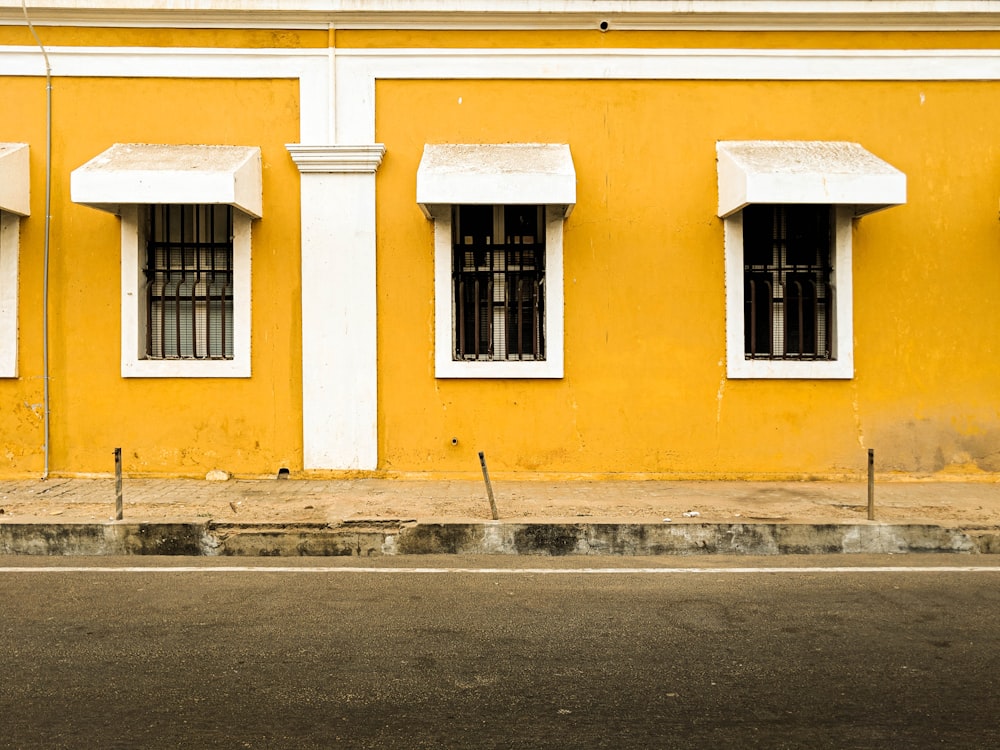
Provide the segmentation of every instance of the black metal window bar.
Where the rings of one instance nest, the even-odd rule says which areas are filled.
[[[148,359],[233,359],[233,208],[226,205],[153,205],[148,210],[146,263],[145,267],[147,298],[147,332],[146,355]]]
[[[545,238],[544,207],[535,205],[460,205],[453,208],[453,248],[454,360],[500,361],[545,360],[544,291],[545,267]]]
[[[792,360],[833,360],[831,341],[833,295],[830,282],[832,234],[831,207],[824,205],[751,205],[743,210],[745,357],[749,359]]]

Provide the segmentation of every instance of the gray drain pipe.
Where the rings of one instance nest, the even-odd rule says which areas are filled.
[[[45,64],[46,86],[46,122],[45,195],[42,308],[43,386],[44,456],[44,465],[42,479],[47,479],[49,475],[50,451],[50,405],[49,382],[49,327],[48,323],[49,261],[51,226],[51,186],[52,166],[51,162],[52,144],[52,75],[48,54],[29,17],[26,0],[22,0],[22,8],[27,25],[41,51]]]

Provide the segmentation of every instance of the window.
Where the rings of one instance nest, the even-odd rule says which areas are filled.
[[[850,206],[786,205],[750,205],[725,220],[727,325],[727,374],[733,378],[853,378],[853,291],[851,262],[852,212]]]
[[[562,242],[564,215],[563,206],[521,205],[462,205],[435,212],[435,375],[439,378],[561,378],[563,374],[563,288]]]
[[[563,378],[563,226],[576,201],[576,175],[568,144],[510,143],[505,144],[426,144],[417,175],[417,202],[426,217],[434,221],[435,376],[439,378]]]
[[[540,206],[498,206],[466,205],[453,208],[453,254],[452,267],[454,315],[454,359],[476,361],[545,360],[544,290],[545,270],[544,209]]]
[[[71,198],[76,202],[121,216],[121,372],[123,377],[250,377],[251,269],[251,222],[262,215],[261,154],[258,147],[208,145],[116,144],[71,173]]]
[[[791,378],[848,379],[854,376],[853,292],[852,259],[853,222],[860,217],[905,202],[906,176],[856,143],[816,141],[725,141],[717,143],[719,200],[718,215],[724,220],[726,299],[726,375],[731,378]]]
[[[250,373],[250,217],[228,205],[122,205],[122,377],[248,377]]]
[[[831,329],[833,292],[831,285],[831,210],[829,206],[753,205],[743,210],[744,344],[746,359],[766,359],[833,360]]]
[[[147,315],[145,356],[149,359],[233,359],[233,208],[227,205],[160,205],[148,207],[146,234],[145,292]]]

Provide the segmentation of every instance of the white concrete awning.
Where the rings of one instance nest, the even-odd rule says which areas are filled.
[[[834,141],[725,141],[717,143],[719,204],[718,215],[725,218],[751,204],[847,204],[855,206],[855,216],[861,216],[887,207],[904,204],[906,200],[906,175],[871,153],[857,143]]]
[[[428,217],[432,216],[435,206],[459,204],[531,204],[563,206],[567,217],[576,203],[576,175],[569,147],[565,144],[516,143],[511,144],[426,144],[417,173],[417,202]]]
[[[28,216],[30,212],[30,194],[29,149],[28,145],[23,143],[0,143],[0,210],[23,216]]]
[[[203,145],[116,144],[71,173],[71,199],[75,202],[114,213],[124,204],[228,204],[255,218],[262,216],[262,178],[261,153],[258,147]]]

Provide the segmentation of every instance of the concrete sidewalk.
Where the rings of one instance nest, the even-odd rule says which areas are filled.
[[[1000,482],[879,481],[875,491],[875,521],[868,521],[866,483],[685,481],[494,481],[500,521],[493,521],[482,481],[403,479],[313,480],[197,480],[125,479],[123,521],[114,521],[115,491],[113,479],[54,479],[0,481],[0,554],[39,554],[375,555],[440,552],[510,554],[767,554],[825,552],[1000,552]]]

